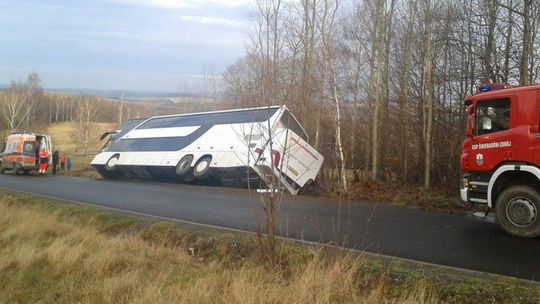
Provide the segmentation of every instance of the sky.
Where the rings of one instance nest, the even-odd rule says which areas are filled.
[[[244,45],[249,27],[248,20],[250,0],[30,0],[0,0],[0,84],[8,84],[13,80],[24,80],[29,73],[34,71],[40,74],[44,88],[65,88],[178,92],[200,79],[203,71],[212,69],[219,73],[244,54]]]

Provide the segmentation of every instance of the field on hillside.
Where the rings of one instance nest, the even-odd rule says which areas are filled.
[[[86,154],[83,154],[82,147],[77,145],[76,130],[75,131],[76,126],[72,123],[66,122],[52,124],[48,130],[53,142],[54,148],[62,153],[66,153],[70,158],[73,164],[72,170],[68,172],[66,171],[59,173],[62,174],[69,175],[86,176],[99,177],[90,167],[90,163],[96,153],[100,150],[104,143],[99,141],[99,138],[104,132],[114,130],[116,125],[112,124],[102,123],[96,123],[90,133],[88,150]]]
[[[293,303],[523,303],[538,303],[540,296],[538,285],[522,285],[520,281],[496,276],[474,277],[441,269],[425,273],[420,270],[403,265],[398,261],[386,266],[379,261],[360,256],[336,255],[318,248],[280,244],[280,264],[271,269],[260,255],[254,238],[148,219],[9,193],[0,191],[0,291],[0,303]]]

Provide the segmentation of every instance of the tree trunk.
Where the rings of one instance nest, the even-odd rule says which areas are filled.
[[[531,41],[531,30],[530,11],[532,7],[533,0],[524,0],[523,7],[523,39],[522,54],[521,54],[519,71],[520,77],[520,86],[530,85],[529,76],[530,78],[529,69],[529,59],[531,55],[532,50]]]
[[[371,98],[374,98],[375,103],[372,128],[372,166],[371,174],[373,179],[377,179],[379,174],[379,154],[380,150],[379,135],[381,112],[381,85],[383,59],[382,52],[382,42],[384,35],[384,1],[377,1],[375,17],[376,15],[375,29],[375,36],[372,56],[372,60],[375,64],[374,69],[374,74],[371,75],[371,82],[372,86],[370,88],[371,94]]]
[[[426,125],[424,141],[425,146],[424,165],[424,187],[429,188],[431,183],[431,161],[432,157],[431,153],[432,142],[431,144],[432,134],[433,110],[433,82],[432,67],[433,63],[432,42],[432,19],[431,0],[425,0],[424,14],[425,21],[424,44],[424,56],[425,60],[424,75],[424,82],[425,86],[424,95],[424,99],[427,105]]]

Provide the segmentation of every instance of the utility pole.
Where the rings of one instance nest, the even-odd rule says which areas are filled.
[[[122,92],[120,98],[119,108],[118,115],[118,126],[120,127],[122,125],[123,121],[123,102],[124,92]]]

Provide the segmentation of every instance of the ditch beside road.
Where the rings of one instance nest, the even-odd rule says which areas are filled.
[[[540,240],[514,238],[504,233],[495,222],[478,219],[466,213],[435,210],[430,211],[385,205],[354,203],[349,206],[343,202],[339,228],[341,237],[340,243],[347,247],[387,256],[504,275],[530,280],[540,280]],[[97,206],[122,211],[232,230],[255,231],[256,227],[254,213],[258,208],[259,197],[245,189],[133,181],[109,181],[78,177],[58,176],[41,177],[37,176],[17,176],[6,174],[0,176],[0,188]],[[323,243],[333,242],[338,210],[335,201],[321,198],[285,195],[280,207],[279,234],[290,238]],[[344,236],[348,237],[347,242],[342,243]]]

